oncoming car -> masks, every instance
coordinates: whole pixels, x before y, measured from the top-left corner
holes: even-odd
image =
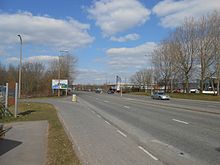
[[[154,99],[165,100],[170,100],[170,97],[163,92],[156,92],[151,96],[153,100]]]

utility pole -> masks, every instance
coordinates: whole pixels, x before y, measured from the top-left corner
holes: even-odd
[[[22,38],[20,34],[16,35],[19,37],[20,41],[20,60],[19,73],[19,90],[18,97],[20,100],[21,96],[21,78],[22,64]]]

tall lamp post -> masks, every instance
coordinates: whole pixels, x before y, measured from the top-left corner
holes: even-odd
[[[19,73],[19,89],[18,98],[21,98],[21,78],[22,64],[22,38],[20,34],[16,35],[19,37],[20,41],[20,60]]]
[[[59,50],[60,54],[58,58],[59,67],[58,70],[58,96],[60,96],[60,85],[61,71],[61,65],[60,67],[61,61],[61,53],[64,52],[69,52],[69,50],[60,50],[60,52]]]

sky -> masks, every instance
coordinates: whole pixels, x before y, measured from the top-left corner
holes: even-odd
[[[76,66],[77,74],[74,84],[91,84],[114,83],[117,75],[121,77],[122,81],[129,82],[130,76],[140,69],[151,67],[150,59],[153,51],[162,40],[169,36],[170,33],[183,22],[186,17],[191,17],[198,18],[214,11],[220,11],[220,0],[122,0],[27,0],[0,0],[0,63],[7,65],[11,64],[18,65],[19,61],[19,55],[20,41],[17,35],[21,34],[23,42],[23,62],[41,62],[47,64],[61,55],[65,54],[64,50],[68,50],[68,53],[76,57],[78,61]]]

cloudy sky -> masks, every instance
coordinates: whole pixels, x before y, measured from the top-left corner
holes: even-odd
[[[114,82],[116,75],[121,76],[124,81],[129,80],[130,75],[141,68],[150,67],[150,55],[153,50],[161,40],[168,36],[170,32],[183,22],[184,18],[192,16],[196,18],[215,10],[220,11],[220,0],[124,0],[30,0],[0,0],[0,63],[17,65],[19,60],[19,39],[17,34],[21,35],[23,39],[23,61],[38,61],[46,63],[60,55],[62,50],[67,50],[78,59],[77,69],[78,73],[75,83],[95,83]]]

